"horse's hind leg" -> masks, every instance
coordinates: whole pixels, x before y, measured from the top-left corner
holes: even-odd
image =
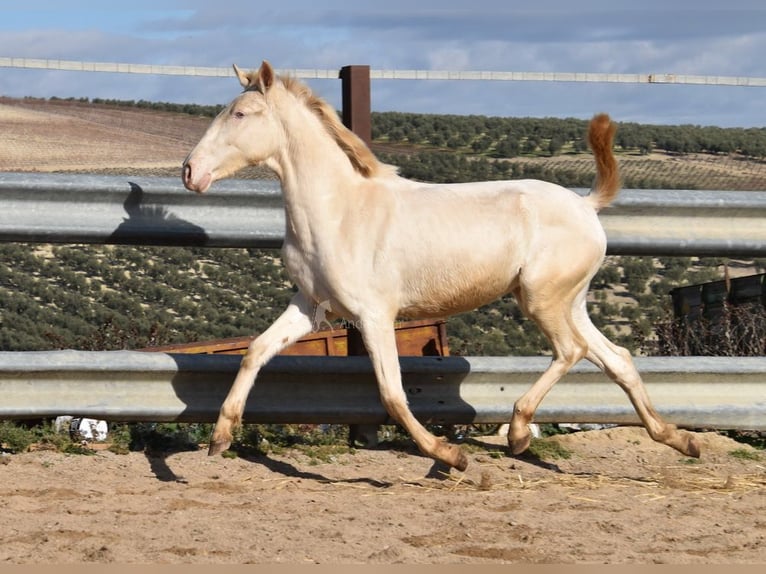
[[[600,368],[625,391],[652,439],[672,447],[687,456],[700,457],[700,449],[693,434],[686,431],[677,430],[676,426],[663,421],[653,407],[645,387],[628,351],[608,340],[590,321],[583,304],[575,312],[576,320],[588,343],[588,351],[586,358]]]
[[[435,437],[416,419],[408,407],[406,395],[403,390],[393,320],[374,320],[362,318],[360,329],[375,372],[382,403],[389,415],[406,429],[422,453],[459,470],[465,470],[468,464],[468,459],[459,447],[448,443]]]
[[[538,379],[516,402],[508,433],[508,441],[511,452],[515,455],[523,452],[528,448],[531,441],[531,433],[529,425],[537,408],[551,388],[580,360],[585,356],[587,349],[585,341],[574,326],[571,315],[571,304],[566,301],[558,301],[554,298],[540,298],[546,302],[544,308],[530,308],[524,299],[517,294],[517,299],[527,315],[534,319],[549,340],[553,348],[553,359],[549,366]]]
[[[313,329],[313,308],[300,291],[293,298],[287,308],[274,323],[251,343],[242,361],[234,382],[220,410],[219,416],[212,435],[208,454],[213,455],[228,449],[233,438],[233,431],[241,422],[247,398],[261,367],[283,349]]]

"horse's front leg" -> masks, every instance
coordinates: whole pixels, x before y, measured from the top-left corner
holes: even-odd
[[[360,329],[376,375],[381,400],[388,414],[408,431],[422,453],[459,470],[465,470],[468,464],[468,459],[459,446],[453,445],[435,437],[416,419],[409,408],[402,384],[393,320],[376,322],[362,318]]]
[[[300,291],[293,298],[287,308],[274,323],[251,343],[242,361],[236,378],[220,410],[219,416],[212,435],[208,454],[213,455],[228,449],[233,438],[233,431],[241,422],[247,398],[261,367],[283,349],[313,330],[314,320],[314,308]]]

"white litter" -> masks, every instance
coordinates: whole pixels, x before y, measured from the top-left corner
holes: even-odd
[[[108,425],[106,421],[87,418],[72,418],[70,422],[69,431],[72,438],[76,440],[95,441],[100,442],[106,440],[108,433]]]

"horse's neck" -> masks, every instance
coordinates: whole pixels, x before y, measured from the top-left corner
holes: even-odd
[[[338,224],[350,210],[354,212],[355,191],[359,184],[359,176],[343,152],[323,127],[305,119],[297,118],[300,123],[285,126],[290,139],[278,155],[272,159],[272,168],[280,178],[284,199],[287,230],[286,240],[305,252],[323,252],[332,247],[340,230]]]
[[[294,232],[298,235],[315,234],[319,226],[332,225],[342,216],[344,211],[353,208],[348,197],[358,185],[360,177],[331,136],[315,121],[306,121],[298,115],[290,119],[294,125],[286,124],[286,131],[291,139],[276,159],[272,167],[280,177],[284,195],[287,216]]]

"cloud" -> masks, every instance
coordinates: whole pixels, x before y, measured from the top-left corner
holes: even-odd
[[[267,58],[278,68],[338,69],[346,64],[366,64],[378,69],[424,69],[638,73],[762,76],[762,54],[766,52],[766,5],[760,0],[677,0],[643,0],[639,3],[617,3],[612,0],[540,0],[522,5],[501,0],[420,2],[389,0],[383,3],[351,3],[344,1],[284,0],[259,7],[250,0],[138,0],[111,10],[101,2],[67,2],[68,13],[58,3],[30,0],[34,18],[17,9],[0,24],[0,55],[12,56],[185,65],[254,67]],[[679,120],[727,125],[766,125],[761,90],[737,88],[486,82],[406,82],[390,80],[374,83],[373,106],[377,109],[496,115],[548,115],[586,117],[598,108],[632,119],[674,123]],[[156,77],[119,77],[112,75],[6,71],[0,76],[0,93],[51,96],[111,97],[120,92],[125,99],[155,99],[209,103],[226,101],[236,93],[236,84],[224,79],[191,79]],[[311,82],[317,91],[339,106],[339,85],[336,80]]]

